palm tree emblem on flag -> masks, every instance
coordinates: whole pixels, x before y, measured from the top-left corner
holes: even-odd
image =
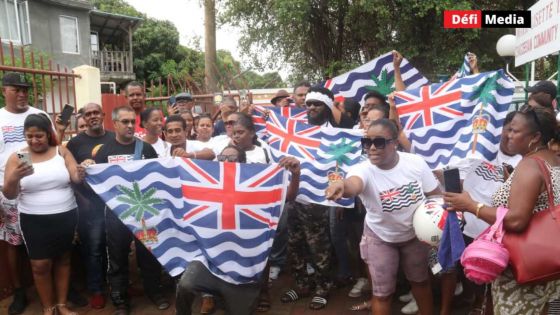
[[[381,73],[379,78],[374,74],[371,75],[371,79],[375,82],[375,86],[367,86],[366,88],[371,91],[376,91],[384,95],[387,95],[394,91],[393,85],[395,80],[394,81],[394,77],[389,77],[388,73],[386,69],[384,69]]]
[[[159,215],[160,211],[153,206],[164,202],[162,199],[156,198],[153,197],[157,190],[153,187],[144,192],[141,191],[138,182],[134,181],[133,184],[133,188],[131,189],[122,185],[117,186],[117,188],[123,195],[118,196],[117,200],[127,204],[130,207],[119,215],[119,217],[122,221],[132,216],[136,222],[141,222],[141,228],[134,231],[134,235],[147,246],[158,242],[157,236],[158,232],[156,228],[146,226],[144,217],[146,212],[150,213],[153,217]]]

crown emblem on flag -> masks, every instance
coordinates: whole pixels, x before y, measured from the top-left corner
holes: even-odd
[[[486,131],[490,118],[487,114],[482,114],[484,115],[478,115],[473,121],[472,125],[473,133],[476,134],[484,133]]]

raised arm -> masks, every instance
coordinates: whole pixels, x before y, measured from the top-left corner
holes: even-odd
[[[403,59],[403,57],[398,51],[394,50],[393,50],[392,54],[393,54],[394,77],[395,79],[395,91],[401,91],[405,90],[406,87],[402,78],[400,69],[400,65]]]

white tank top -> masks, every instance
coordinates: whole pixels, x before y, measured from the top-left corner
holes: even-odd
[[[57,151],[54,157],[43,162],[33,163],[34,173],[21,179],[20,184],[21,189],[18,198],[18,209],[21,213],[37,215],[44,215],[62,213],[73,209],[77,207],[75,196],[70,184],[70,176],[65,164],[64,158],[59,154],[57,146]]]

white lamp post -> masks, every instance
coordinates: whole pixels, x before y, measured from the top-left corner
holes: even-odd
[[[501,37],[498,41],[496,45],[496,49],[498,54],[505,59],[506,63],[506,73],[512,78],[517,81],[519,81],[514,75],[509,72],[509,64],[512,60],[515,55],[516,35],[508,34]]]

